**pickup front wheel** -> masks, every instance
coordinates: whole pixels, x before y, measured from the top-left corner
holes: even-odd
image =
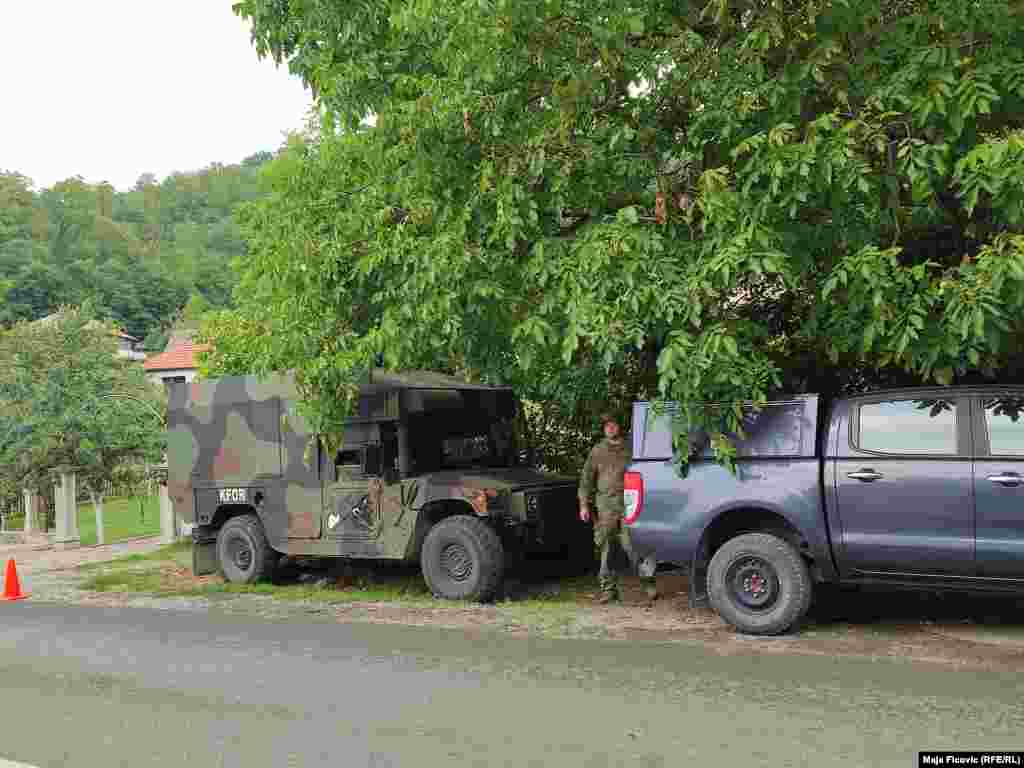
[[[813,586],[807,566],[795,548],[788,542],[774,535],[763,533],[749,533],[732,538],[715,552],[708,570],[708,591],[711,605],[722,618],[741,632],[758,635],[772,635],[785,632],[804,616],[810,606]]]

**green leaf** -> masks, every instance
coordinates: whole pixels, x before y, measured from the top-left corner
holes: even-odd
[[[622,209],[619,213],[620,220],[626,223],[636,225],[639,221],[639,214],[635,206],[629,206]]]
[[[959,137],[962,135],[964,128],[964,120],[963,115],[958,107],[954,106],[949,113],[949,120],[954,136]]]

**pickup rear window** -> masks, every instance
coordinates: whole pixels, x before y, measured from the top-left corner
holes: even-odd
[[[1024,398],[1003,397],[984,400],[985,420],[990,446],[990,453],[994,456],[1024,456]]]

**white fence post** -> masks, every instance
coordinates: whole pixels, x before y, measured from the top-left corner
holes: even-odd
[[[59,501],[56,518],[56,538],[55,543],[58,549],[68,549],[80,547],[80,537],[77,522],[77,499],[76,474],[69,468],[60,469]]]
[[[105,544],[103,513],[103,495],[94,497],[94,505],[96,530],[97,540],[97,544],[101,545]]]
[[[176,534],[174,522],[174,512],[166,482],[160,482],[158,486],[159,490],[160,526],[161,532],[161,536],[160,540],[161,544],[171,544],[175,542],[176,538]]]
[[[24,533],[29,534],[33,533],[35,528],[36,496],[30,489],[23,489],[23,499],[25,515],[24,526]]]

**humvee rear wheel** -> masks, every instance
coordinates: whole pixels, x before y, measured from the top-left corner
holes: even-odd
[[[269,546],[262,524],[256,514],[247,514],[232,518],[225,523],[218,533],[216,546],[219,568],[225,579],[233,583],[250,584],[262,579],[270,577],[277,560],[276,552]]]
[[[491,599],[499,589],[504,571],[504,551],[498,534],[482,520],[462,515],[444,518],[430,529],[424,541],[421,554],[421,568],[428,587],[434,595],[447,599],[485,601]]]

